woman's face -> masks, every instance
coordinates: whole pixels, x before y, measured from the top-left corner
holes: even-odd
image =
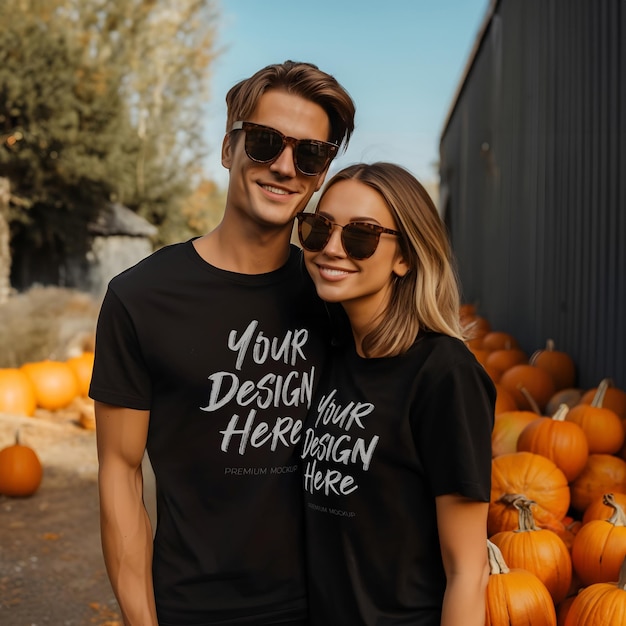
[[[401,254],[398,237],[387,233],[381,234],[375,252],[368,258],[360,260],[352,258],[345,250],[341,240],[343,229],[333,225],[329,241],[320,252],[304,251],[306,266],[315,284],[319,296],[325,301],[341,303],[350,317],[358,316],[360,320],[366,322],[385,309],[388,303],[394,276],[403,276],[409,269]],[[325,192],[317,208],[317,213],[340,226],[357,221],[378,225],[388,229],[397,230],[397,225],[392,214],[383,198],[376,190],[357,180],[344,180],[336,183]]]

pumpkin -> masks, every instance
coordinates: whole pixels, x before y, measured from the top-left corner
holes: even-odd
[[[552,376],[546,370],[527,364],[518,364],[506,370],[502,375],[499,382],[509,390],[513,395],[520,408],[525,409],[533,409],[521,389],[524,388],[532,396],[541,411],[544,409],[550,399],[554,394],[556,390]]]
[[[468,341],[475,342],[480,339],[480,345],[482,345],[482,340],[487,333],[491,331],[491,325],[487,319],[478,315],[471,316],[463,317],[462,323],[464,334],[468,337]]]
[[[499,548],[492,542],[487,540],[490,572],[486,594],[486,617],[485,626],[552,626],[556,626],[556,615],[555,606],[546,587],[536,575],[524,569],[514,568],[509,568]]]
[[[609,493],[603,495],[603,503],[613,509],[611,517],[605,520],[593,520],[581,527],[574,540],[572,547],[572,563],[580,579],[585,586],[600,582],[608,582],[617,580],[622,562],[626,557],[626,516],[623,509],[614,499],[613,494]]]
[[[518,407],[511,393],[504,387],[497,382],[495,382],[496,393],[495,410],[496,415],[501,412],[514,411],[518,410]]]
[[[600,386],[591,404],[579,404],[571,408],[566,419],[580,425],[587,436],[590,454],[615,454],[622,448],[626,435],[620,418],[613,410],[602,407],[607,387]]]
[[[0,371],[0,412],[22,415],[29,417],[34,414],[36,407],[36,402],[35,391],[32,382],[24,372],[16,368],[2,368]]]
[[[22,365],[20,369],[28,376],[33,384],[37,405],[42,408],[52,411],[67,407],[78,394],[79,390],[79,383],[71,367],[65,362],[49,360],[32,362]]]
[[[517,443],[517,450],[531,452],[542,455],[552,460],[563,472],[569,482],[573,481],[583,470],[587,462],[589,454],[589,447],[585,433],[579,425],[573,422],[565,421],[569,408],[566,404],[562,404],[558,411],[551,417],[541,417],[528,424],[519,435]]]
[[[557,618],[557,626],[565,626],[565,621],[570,608],[576,596],[570,596],[558,604],[556,608]]]
[[[614,509],[604,503],[604,494],[603,494],[592,501],[586,508],[582,517],[582,523],[583,525],[593,520],[605,520],[610,517]],[[626,511],[626,493],[615,492],[612,494],[616,503],[620,505]]]
[[[527,425],[535,420],[539,417],[536,413],[529,411],[514,410],[512,411],[496,412],[491,436],[492,446],[492,458],[506,454],[517,452],[517,442],[520,434]]]
[[[605,625],[616,626],[626,624],[626,558],[621,566],[618,577],[616,582],[595,583],[581,590],[573,600],[567,611],[564,626],[584,626]]]
[[[597,388],[593,388],[585,392],[581,399],[581,403],[586,404],[591,404],[599,390],[604,387],[605,390],[602,407],[613,410],[622,420],[626,419],[626,391],[614,386],[610,378],[605,378],[600,383]]]
[[[584,469],[570,485],[571,501],[572,507],[582,515],[587,507],[605,493],[614,492],[626,493],[626,461],[616,456],[603,454],[590,454]]]
[[[546,415],[553,415],[557,411],[561,404],[565,404],[571,408],[579,403],[583,394],[582,390],[578,388],[568,388],[555,392],[544,409]]]
[[[566,352],[555,350],[555,345],[553,339],[547,339],[545,350],[537,350],[529,359],[530,364],[546,370],[552,377],[554,381],[556,391],[573,387],[576,379],[576,371],[573,358]]]
[[[542,528],[562,528],[562,521],[568,511],[570,504],[570,492],[566,477],[553,461],[541,455],[528,452],[518,452],[499,456],[492,460],[492,480],[490,502],[488,512],[488,535],[490,536],[498,532],[518,528],[518,514],[513,504],[516,497],[522,495],[536,503],[533,513],[537,525]]]
[[[500,372],[501,374],[512,367],[519,364],[525,364],[528,362],[528,358],[525,352],[518,348],[511,348],[507,349],[498,349],[490,351],[487,356],[485,362],[485,366],[489,368]]]
[[[525,569],[535,574],[544,584],[548,590],[555,604],[564,600],[569,590],[572,579],[572,563],[569,551],[566,545],[558,535],[550,530],[538,528],[535,523],[531,508],[536,503],[521,496],[513,504],[518,510],[518,528],[514,530],[501,531],[488,538],[499,547],[506,562],[510,567]]]
[[[493,351],[498,350],[508,350],[520,347],[515,337],[509,333],[501,331],[490,331],[484,335],[482,344],[485,349]]]
[[[31,447],[20,444],[18,433],[14,444],[0,450],[0,494],[15,497],[25,497],[34,494],[40,486],[43,474],[42,465],[36,453]]]
[[[93,369],[94,359],[95,356],[93,352],[83,352],[82,354],[68,359],[66,362],[72,369],[78,381],[78,395],[84,397],[88,396]]]

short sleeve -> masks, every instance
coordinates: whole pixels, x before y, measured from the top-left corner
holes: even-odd
[[[96,344],[94,365],[89,394],[92,399],[109,404],[140,410],[150,409],[151,387],[150,378],[144,360],[133,321],[128,311],[112,288],[109,286],[100,311],[96,331]]]
[[[412,419],[415,444],[434,496],[457,493],[463,496],[480,501],[489,501],[491,480],[491,435],[494,421],[495,387],[482,366],[468,353],[468,358],[456,362],[441,375],[425,392],[427,400],[416,406]]]

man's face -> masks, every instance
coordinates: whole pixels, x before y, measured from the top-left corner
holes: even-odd
[[[287,144],[276,160],[265,164],[254,162],[247,156],[244,147],[245,131],[239,130],[225,137],[222,149],[222,163],[230,172],[226,210],[230,217],[253,223],[264,228],[281,228],[290,227],[296,213],[305,208],[313,193],[320,188],[326,175],[326,171],[313,176],[303,174],[295,166],[292,146]],[[279,131],[284,135],[298,139],[313,139],[328,142],[330,128],[328,116],[321,106],[308,100],[281,90],[270,90],[261,97],[253,114],[245,121],[270,127]]]

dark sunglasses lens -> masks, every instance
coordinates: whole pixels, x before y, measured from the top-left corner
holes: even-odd
[[[245,149],[248,156],[252,159],[258,162],[268,162],[276,158],[280,153],[283,147],[283,139],[279,133],[271,129],[255,129],[246,130],[245,141]]]
[[[347,254],[357,260],[366,259],[373,255],[377,247],[379,239],[379,234],[365,225],[359,224],[347,224],[342,231],[342,241]]]
[[[296,154],[296,160],[298,168],[305,174],[317,174],[323,171],[328,161],[329,155],[329,147],[322,143],[311,140],[303,140],[298,143]]]
[[[319,217],[314,215],[307,215],[301,220],[299,230],[300,240],[303,246],[306,250],[316,252],[322,250],[328,241],[331,227],[326,221]]]

